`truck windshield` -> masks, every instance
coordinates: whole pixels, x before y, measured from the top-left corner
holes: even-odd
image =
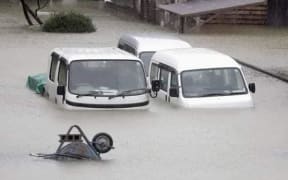
[[[137,61],[121,60],[90,60],[82,61],[73,61],[70,66],[69,79],[69,91],[74,94],[85,96],[86,95],[92,94],[96,96],[99,94],[102,96],[112,96],[119,93],[123,91],[127,91],[133,89],[141,89],[138,91],[131,91],[130,95],[142,94],[145,93],[146,84],[144,72],[143,67],[141,63]],[[93,92],[102,92],[96,94]]]
[[[246,94],[247,90],[240,70],[236,68],[218,68],[216,69],[205,69],[197,70],[185,71],[181,73],[182,85],[183,97],[206,97],[231,95],[242,94]]]
[[[139,57],[143,62],[144,63],[144,67],[146,75],[148,75],[149,67],[152,56],[156,53],[154,52],[141,52]]]

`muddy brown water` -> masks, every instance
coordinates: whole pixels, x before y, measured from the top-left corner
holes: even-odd
[[[47,62],[50,50],[55,47],[93,47],[114,46],[122,33],[132,32],[157,33],[175,35],[190,42],[194,46],[214,48],[229,53],[252,59],[249,55],[257,54],[255,62],[263,60],[263,66],[271,68],[287,67],[287,62],[282,60],[287,54],[287,49],[286,31],[254,26],[207,26],[199,32],[192,34],[179,35],[169,30],[156,26],[140,22],[135,18],[130,18],[119,12],[107,12],[101,8],[95,9],[89,7],[100,7],[93,0],[80,5],[80,9],[90,15],[98,28],[97,32],[89,34],[52,34],[39,32],[37,27],[27,28],[19,8],[9,3],[0,4],[0,53],[1,57],[0,76],[0,118],[1,122],[0,131],[1,138],[0,159],[0,177],[7,180],[22,179],[152,179],[240,179],[282,180],[287,179],[288,157],[288,85],[282,82],[246,68],[245,73],[249,82],[256,82],[257,92],[253,97],[255,101],[255,108],[249,109],[216,109],[212,110],[198,109],[183,109],[170,106],[160,101],[152,100],[150,109],[146,111],[68,111],[60,109],[52,103],[28,90],[25,86],[25,82],[28,75],[47,71]],[[88,161],[80,162],[74,161],[64,162],[34,158],[27,155],[31,152],[51,153],[55,151],[58,145],[58,134],[65,133],[69,126],[75,124],[79,124],[91,139],[97,132],[108,132],[113,136],[116,149],[107,154],[103,155],[103,161],[98,162]],[[272,55],[274,59],[280,59],[279,64],[274,64],[268,60]],[[278,48],[271,51],[270,47]]]

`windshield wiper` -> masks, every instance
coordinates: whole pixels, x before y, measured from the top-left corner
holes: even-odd
[[[96,91],[94,90],[92,91],[91,91],[88,93],[83,94],[79,94],[75,97],[78,98],[85,96],[95,96],[93,97],[102,96],[104,92],[105,91],[97,90]]]
[[[124,99],[125,96],[130,94],[131,92],[140,91],[142,90],[146,92],[144,93],[149,92],[149,89],[145,88],[140,88],[138,89],[134,89],[122,91],[118,93],[115,95],[109,96],[109,100],[114,98],[117,97],[121,97],[121,95]]]
[[[210,94],[205,94],[198,96],[201,97],[206,97],[219,96],[224,96],[234,94],[232,93],[208,93]]]

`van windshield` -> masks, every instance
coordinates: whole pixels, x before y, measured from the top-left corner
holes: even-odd
[[[181,73],[182,86],[183,96],[186,97],[206,97],[231,95],[242,94],[246,94],[247,90],[241,71],[237,68],[217,68],[215,69],[205,69],[197,70],[185,71]]]
[[[144,52],[140,53],[139,57],[143,62],[146,75],[148,75],[149,67],[152,56],[155,54],[155,50],[154,52]]]
[[[142,94],[145,93],[145,90],[140,90],[146,88],[146,84],[144,72],[143,67],[141,63],[137,61],[121,60],[90,60],[82,61],[73,61],[70,66],[69,79],[69,91],[74,94],[83,95],[95,92],[101,92],[101,96],[112,96],[121,92],[136,89],[135,91],[131,91],[130,95]]]

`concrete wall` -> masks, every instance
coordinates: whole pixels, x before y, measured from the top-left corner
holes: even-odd
[[[112,4],[113,2],[114,4],[119,6],[124,7],[134,8],[134,1],[136,0],[112,0]]]

